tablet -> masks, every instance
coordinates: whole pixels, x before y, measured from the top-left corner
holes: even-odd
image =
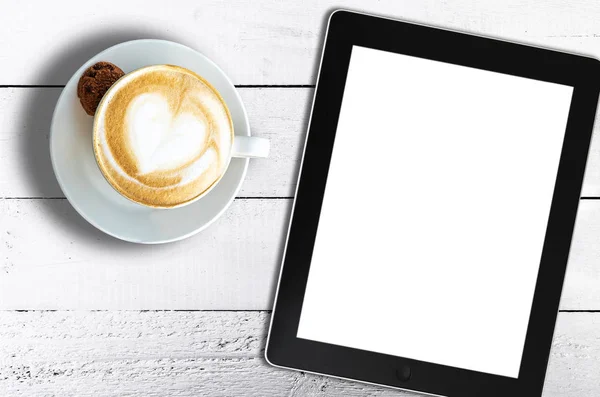
[[[330,18],[266,350],[267,361],[273,365],[431,394],[449,396],[541,396],[600,89],[600,62],[591,58],[340,10]]]

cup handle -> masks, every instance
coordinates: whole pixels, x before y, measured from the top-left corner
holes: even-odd
[[[264,138],[247,136],[241,136],[235,135],[232,150],[232,157],[255,158],[264,158],[268,157],[270,148],[270,141]]]

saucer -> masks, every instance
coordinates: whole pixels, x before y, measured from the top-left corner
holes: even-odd
[[[222,70],[209,59],[192,49],[176,43],[160,40],[135,40],[113,46],[98,54],[83,65],[70,79],[59,97],[53,116],[50,133],[50,151],[53,168],[59,184],[67,199],[79,214],[95,227],[112,236],[130,242],[149,244],[165,243],[183,239],[201,231],[217,219],[232,203],[244,179],[249,159],[232,158],[228,168],[221,180],[210,192],[197,201],[182,207],[170,209],[154,209],[137,204],[123,197],[112,188],[102,175],[95,160],[92,144],[92,133],[93,117],[86,114],[77,98],[77,84],[84,70],[98,61],[108,61],[118,66],[126,73],[145,66],[159,64],[173,64],[192,70],[210,82],[221,94],[230,110],[236,135],[250,136],[250,129],[247,115],[240,97],[232,83]]]

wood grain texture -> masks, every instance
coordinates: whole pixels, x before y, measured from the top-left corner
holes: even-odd
[[[281,258],[291,200],[236,200],[223,216],[208,229],[193,237],[179,242],[153,246],[143,246],[124,242],[108,236],[90,226],[72,208],[66,200],[0,200],[0,309],[264,309],[271,308],[275,281]]]
[[[48,134],[53,110],[62,88],[0,88],[0,171],[0,198],[11,197],[64,197],[56,181],[50,162],[48,148]],[[239,88],[240,93],[248,111],[252,134],[270,139],[272,147],[270,157],[265,160],[251,161],[246,179],[239,194],[243,197],[290,197],[294,194],[313,96],[313,88]],[[582,195],[600,197],[600,123],[596,123],[594,132]]]
[[[597,115],[594,125],[594,129],[587,160],[584,182],[581,193],[581,197],[600,197],[600,122]]]
[[[502,2],[421,0],[415,1],[308,0],[289,2],[274,0],[180,0],[174,3],[156,0],[106,1],[101,4],[60,0],[49,2],[2,2],[0,21],[0,309],[63,308],[92,309],[270,309],[292,200],[238,200],[215,225],[191,239],[163,246],[141,247],[109,238],[86,223],[63,199],[21,199],[26,197],[62,197],[50,167],[47,137],[51,115],[61,88],[14,88],[21,85],[63,85],[79,66],[99,51],[120,42],[140,38],[162,38],[187,44],[215,60],[238,85],[309,85],[315,82],[326,19],[334,7],[349,8],[439,26],[600,56],[600,6],[593,0],[558,1],[507,0]],[[0,396],[341,396],[408,396],[412,394],[268,367],[262,358],[269,317],[267,312],[157,312],[117,311],[15,312],[0,310]],[[261,89],[239,89],[250,117],[253,134],[272,139],[272,158],[251,163],[241,197],[292,197],[312,94],[312,88]],[[544,395],[554,397],[595,397],[600,395],[600,313],[560,313]],[[561,307],[572,310],[600,310],[600,201],[583,201],[580,208]],[[600,137],[596,126],[582,196],[600,196]]]
[[[25,2],[3,2],[0,29],[0,84],[64,84],[72,73],[91,56],[110,46],[126,40],[141,38],[162,38],[184,43],[204,53],[222,67],[237,84],[314,84],[327,16],[336,8],[347,8],[455,29],[595,55],[600,55],[598,21],[600,17],[600,8],[592,0],[550,1],[510,0],[499,2],[485,2],[474,0],[439,1],[435,0],[411,1],[382,0],[375,2],[356,0],[312,0],[296,1],[260,0],[203,1],[189,0],[166,2],[160,0],[104,1],[101,7],[92,2],[80,2],[76,4],[69,0],[33,3]]]
[[[66,200],[0,200],[0,309],[210,309],[263,310],[271,308],[291,207],[291,200],[239,199],[214,225],[197,235],[180,242],[157,246],[141,246],[119,241],[98,231],[88,224],[74,211]],[[600,243],[600,200],[586,200],[581,203],[562,300],[561,308],[569,310],[600,310]]]
[[[263,357],[270,314],[263,312],[0,312],[0,389],[12,396],[209,396],[379,396],[409,396],[414,394],[269,367]],[[544,393],[545,397],[596,397],[600,386],[597,375],[600,369],[600,313],[560,313]]]
[[[50,162],[48,144],[48,136],[53,110],[62,88],[0,88],[0,171],[0,197],[64,197],[56,181]],[[267,159],[257,159],[250,162],[246,179],[239,194],[243,197],[290,197],[294,194],[300,158],[303,147],[312,89],[256,88],[241,88],[239,91],[246,106],[253,135],[268,138],[271,142],[271,156]]]
[[[600,310],[600,200],[584,200],[580,202],[572,243],[570,251],[568,264],[561,302],[561,309],[578,310]]]

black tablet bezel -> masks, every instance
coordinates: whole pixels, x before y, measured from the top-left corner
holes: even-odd
[[[346,11],[335,11],[330,18],[305,149],[266,350],[267,361],[274,365],[432,394],[448,396],[498,396],[515,395],[541,396],[558,309],[600,89],[600,64],[596,59],[415,24]],[[557,177],[519,374],[517,379],[297,338],[298,326],[338,120],[351,52],[354,45],[566,85],[574,87]],[[402,302],[398,302],[398,316],[402,315]]]

